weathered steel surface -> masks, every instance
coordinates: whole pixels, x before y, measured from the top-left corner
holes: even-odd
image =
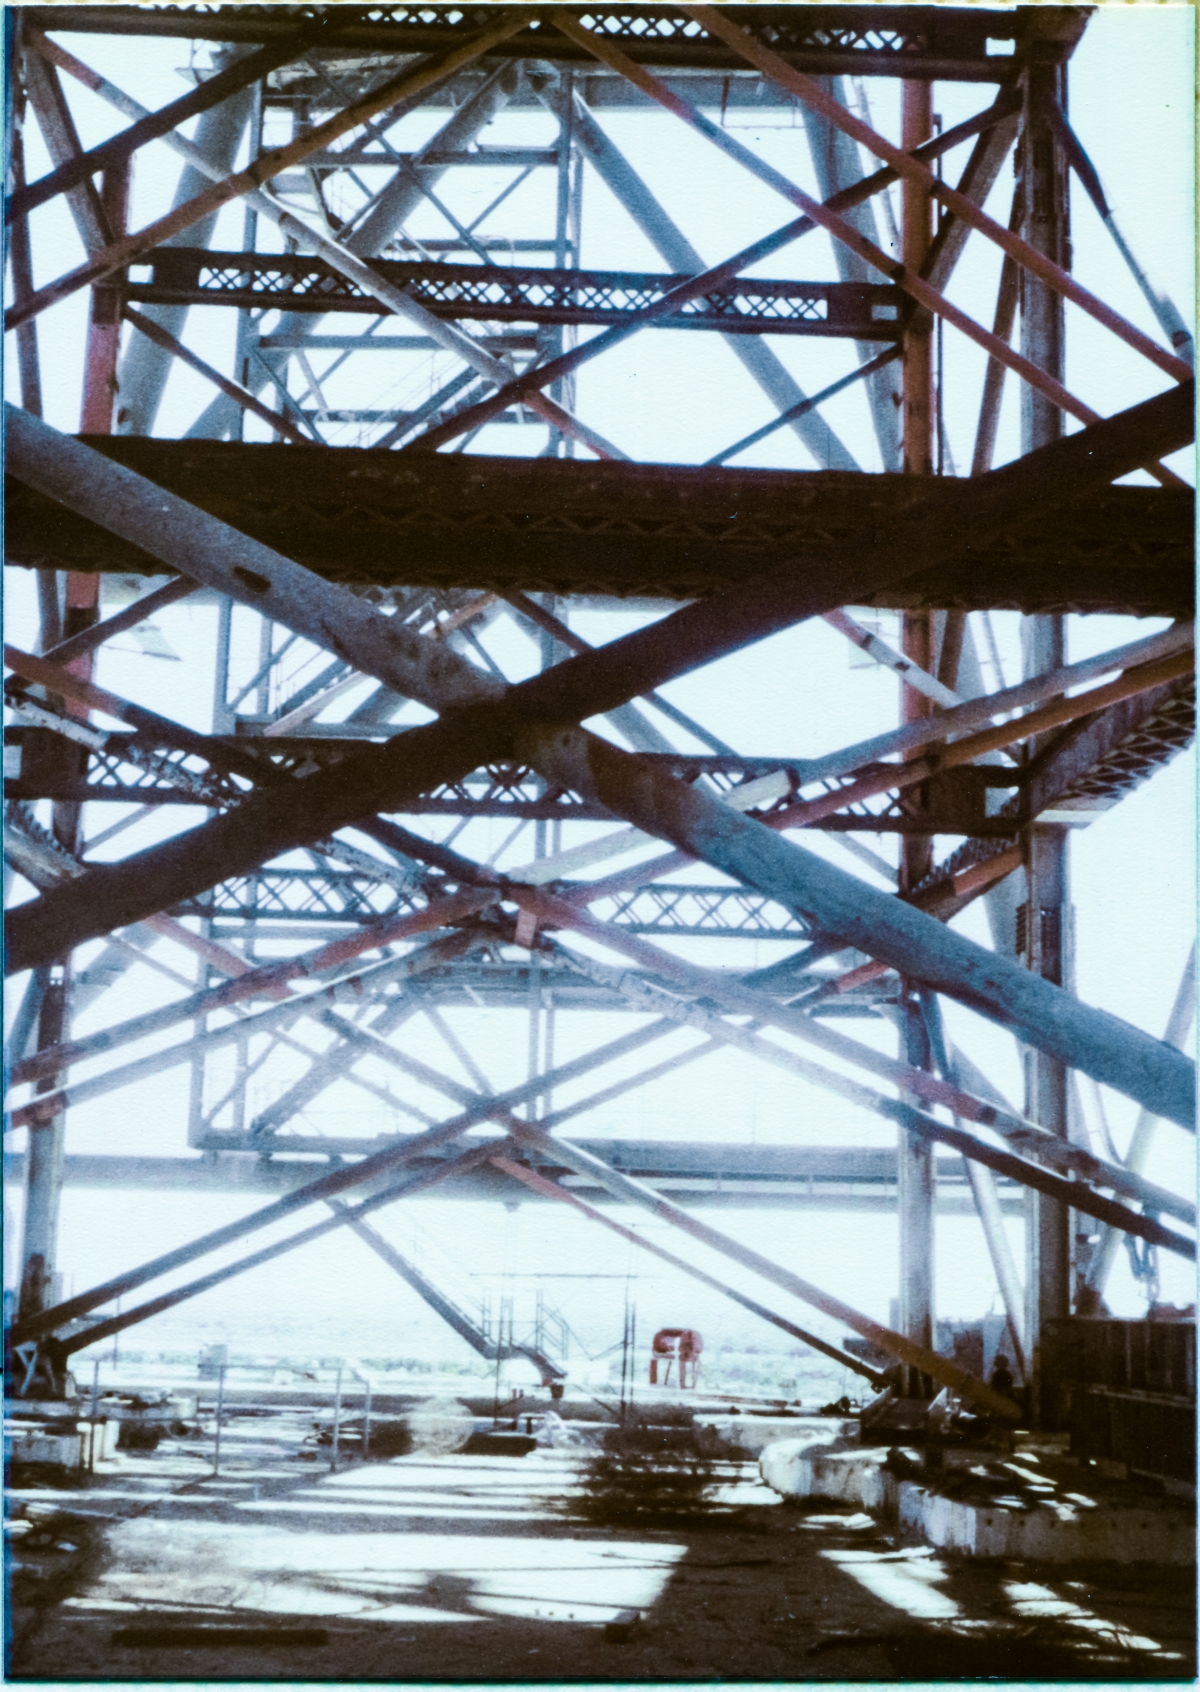
[[[824,568],[829,549],[853,537],[880,538],[921,499],[944,502],[952,524],[962,490],[951,481],[915,486],[899,476],[438,455],[416,459],[379,450],[122,438],[89,440],[99,451],[330,580],[687,599],[731,591],[752,576],[794,557],[796,571]],[[873,584],[868,565],[856,590],[859,603],[912,607],[1103,611],[1186,617],[1194,610],[1193,496],[1179,490],[1111,487],[995,536],[964,535],[962,552],[889,586]],[[9,477],[6,486],[8,559],[29,566],[162,574],[162,564],[140,548]]]
[[[756,6],[752,27],[797,66],[826,74],[855,73],[911,76],[1001,82],[1016,74],[1025,45],[1035,39],[1041,51],[1068,57],[1082,31],[1087,12],[1081,7],[1044,7],[1051,19],[1032,21],[1018,11],[911,6],[793,5]],[[232,41],[266,41],[309,20],[313,7],[257,4],[233,7],[187,6],[78,6],[72,14],[72,30]],[[677,5],[592,9],[588,21],[615,39],[640,62],[699,71],[744,70],[744,60],[703,30]],[[459,8],[388,5],[357,15],[337,32],[343,49],[420,53],[443,50],[502,14],[501,6],[470,4]],[[584,57],[574,45],[546,27],[554,7],[546,7],[545,15],[493,50],[503,56],[577,60]],[[56,8],[32,8],[31,15],[43,29],[62,27]],[[1015,53],[988,52],[990,40],[1014,41]]]
[[[685,274],[399,261],[375,258],[372,267],[443,319],[517,323],[601,325],[627,322],[704,267],[699,263]],[[332,310],[386,316],[381,304],[353,280],[337,273],[317,255],[211,251],[200,247],[164,246],[145,256],[151,278],[128,281],[126,298],[147,303],[217,305],[323,314]],[[873,283],[810,282],[756,278],[732,280],[681,306],[678,312],[658,320],[658,327],[853,338],[870,341],[894,341],[900,336],[906,299],[895,287]]]
[[[446,713],[440,720],[296,785],[286,806],[273,794],[117,865],[103,866],[12,914],[7,969],[28,968],[89,937],[212,885],[234,866],[261,864],[267,856],[397,803],[501,750],[505,739],[548,775],[789,906],[806,919],[1011,1027],[1027,1042],[1089,1072],[1185,1127],[1194,1125],[1195,1070],[1179,1055],[983,951],[911,908],[892,903],[717,802],[578,730],[548,726],[584,719],[703,661],[846,599],[866,553],[901,578],[914,546],[953,558],[960,533],[1003,533],[1038,500],[1055,510],[1067,491],[1098,485],[1192,436],[1194,395],[1190,382],[955,492],[956,516],[940,534],[929,507],[923,505],[846,557],[830,551],[821,581],[794,581],[785,568],[759,576],[725,604],[691,606],[603,649],[588,651],[506,692],[444,648],[439,653],[289,560],[206,518],[204,513],[9,407],[9,458],[23,478],[180,559],[190,574],[253,602],[299,632],[310,632],[368,673]]]

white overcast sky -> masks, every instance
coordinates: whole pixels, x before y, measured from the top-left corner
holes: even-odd
[[[1157,285],[1193,320],[1193,11],[1183,5],[1100,6],[1071,64],[1070,114],[1128,240]],[[1184,755],[1073,840],[1078,994],[1160,1036],[1194,930],[1192,758]],[[670,685],[667,695],[745,753],[813,754],[849,743],[896,721],[895,679],[852,663],[841,637],[820,623],[793,630]],[[579,413],[638,460],[698,462],[767,419],[766,402],[725,348],[705,336],[664,332],[639,336],[580,375]],[[707,1060],[578,1123],[577,1133],[862,1145],[890,1143],[887,1126],[747,1059]],[[146,1328],[138,1344],[201,1330],[210,1338],[246,1330],[248,1302],[298,1332],[336,1321],[348,1284],[379,1323],[421,1326],[414,1301],[356,1241],[336,1237],[318,1252],[285,1260]],[[729,254],[790,216],[785,204],[667,116],[601,113],[601,120],[709,263]],[[885,1320],[896,1277],[895,1220],[868,1215],[729,1211],[712,1219]],[[66,1192],[60,1267],[81,1286],[247,1208],[244,1199],[157,1193],[92,1194]],[[626,1253],[545,1206],[523,1206],[517,1220],[447,1200],[418,1207],[417,1222],[488,1267],[625,1269]],[[127,638],[102,651],[98,681],[202,729],[209,726],[215,621],[211,608],[183,604],[157,619],[164,637],[186,664],[143,656]],[[71,1113],[68,1151],[182,1153],[188,1090],[181,1071]],[[1069,305],[1067,386],[1106,416],[1163,389],[1168,379]],[[182,92],[188,44],[61,34],[64,44],[154,108]],[[67,432],[77,428],[86,302],[79,294],[39,320],[46,419]],[[1074,268],[1083,281],[1151,335],[1157,326],[1084,194],[1072,186]],[[976,1316],[995,1301],[991,1272],[974,1222],[939,1223],[937,1307],[949,1316]],[[662,263],[589,169],[584,192],[584,265],[661,270]],[[946,424],[958,469],[970,463],[983,354],[947,329]],[[425,395],[446,365],[385,358],[337,390],[336,404],[405,405]],[[515,1014],[491,1011],[451,1017],[497,1086],[524,1073],[524,1030]],[[738,113],[739,137],[809,189],[816,189],[803,129],[777,113],[757,127]],[[947,1009],[952,1033],[1018,1102],[1021,1084],[1013,1041],[953,1005]],[[668,1318],[742,1330],[744,1322],[667,1277],[643,1283],[647,1330]],[[776,338],[772,344],[809,393],[849,368],[854,354],[841,342]],[[82,249],[60,202],[34,214],[37,284],[79,263]],[[956,302],[990,323],[999,264],[996,252],[974,236],[949,291]],[[138,156],[131,225],[139,228],[169,205],[179,161],[157,146]],[[373,1134],[399,1125],[361,1093],[340,1089],[311,1113],[310,1126]],[[1084,657],[1163,625],[1116,617],[1070,618],[1069,657]],[[827,237],[816,233],[759,267],[761,274],[820,279],[837,275]],[[155,432],[180,436],[212,395],[200,377],[174,372]],[[552,214],[550,175],[519,193],[493,224],[516,236],[544,232]],[[140,970],[80,1021],[84,1032],[158,1002],[156,979]],[[879,468],[862,393],[851,389],[827,414],[867,470]],[[193,310],[185,339],[212,361],[229,368],[233,314]],[[1163,1126],[1150,1174],[1176,1185],[1192,1178],[1192,1142],[1176,1128]],[[28,648],[35,639],[32,582],[16,570],[6,600],[8,638]],[[623,1019],[559,1017],[559,1058],[616,1035]],[[85,145],[121,127],[115,113],[71,82],[67,92]],[[486,142],[549,142],[554,126],[544,114],[511,112],[481,136]],[[948,127],[988,102],[985,87],[936,85],[934,107]],[[488,641],[513,680],[536,664],[533,646],[502,624]],[[813,467],[786,429],[739,462],[784,468]],[[476,170],[442,183],[460,216],[474,215],[494,188]],[[698,960],[753,966],[776,952],[734,942],[683,947]],[[475,441],[473,452],[535,452],[538,432],[492,427]],[[182,811],[129,831],[111,850],[119,856],[195,819]],[[873,120],[896,140],[899,106],[894,85],[868,80]],[[994,618],[1006,680],[1019,675],[1016,616]],[[1008,380],[997,462],[1018,451],[1016,385]],[[589,639],[608,640],[637,620],[620,612],[576,619]],[[484,858],[501,842],[502,824],[477,824],[459,843]],[[1137,1108],[1104,1092],[1116,1144],[1126,1143]],[[405,1037],[425,1060],[455,1068],[429,1028]],[[441,119],[415,114],[394,132],[397,145],[418,143]],[[1191,1276],[1164,1256],[1164,1297],[1190,1298]],[[802,843],[848,870],[857,867],[836,841],[809,833]],[[241,247],[241,208],[226,209],[213,245]],[[1110,1284],[1116,1308],[1141,1307],[1122,1261]],[[987,209],[1006,222],[1012,177],[1004,172]],[[961,931],[987,942],[982,905],[958,919]],[[32,121],[27,145],[31,178],[48,168]],[[882,1025],[853,1028],[889,1049],[893,1038]],[[410,227],[421,233],[447,233],[433,211]],[[400,1243],[407,1226],[398,1209],[382,1225]],[[261,1107],[279,1088],[265,1079],[251,1101]],[[19,397],[14,358],[5,371],[7,397]],[[90,834],[119,813],[96,806]],[[1169,461],[1192,480],[1191,452]],[[5,1270],[11,1275],[16,1229],[9,1228]],[[528,834],[509,862],[531,855]],[[952,180],[966,151],[946,163]]]

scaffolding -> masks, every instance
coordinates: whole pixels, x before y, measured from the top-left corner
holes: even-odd
[[[537,1196],[612,1223],[578,1194],[643,1207],[899,1360],[914,1397],[939,1382],[1003,1417],[1013,1403],[935,1349],[934,1239],[940,1209],[977,1215],[1036,1417],[1043,1325],[1099,1308],[1118,1239],[1194,1259],[1194,1205],[1144,1172],[1154,1123],[1194,1124],[1190,973],[1163,1041],[1074,995],[1069,840],[1192,741],[1192,490],[1169,461],[1193,440],[1192,342],[1182,316],[1137,264],[1068,112],[1067,69],[1089,18],[1084,7],[642,6],[596,8],[106,5],[8,11],[8,315],[21,403],[7,407],[7,561],[38,581],[39,650],[6,649],[10,1129],[27,1141],[7,1162],[26,1190],[19,1301],[11,1332],[30,1390],[57,1390],[71,1353],[307,1240],[350,1225],[437,1308],[438,1292],[363,1216],[437,1184],[490,1203]],[[741,753],[664,688],[816,618],[900,688],[899,724],[820,755]],[[576,1138],[568,1122],[713,1054],[735,1051],[887,1123],[893,1149]],[[71,1299],[54,1290],[62,1182],[262,1190],[262,1207]],[[697,1203],[897,1208],[899,1313],[890,1328],[698,1218]],[[154,1076],[187,1070],[189,1109],[139,1159],[71,1153],[67,1113]],[[164,683],[154,710],[98,684],[97,654],[119,635],[184,664],[212,693],[206,728],[190,726]],[[190,44],[187,93],[150,112],[85,58],[105,38]],[[1150,314],[1143,328],[1072,272],[1071,181],[1097,209]],[[1098,411],[1067,387],[1067,307],[1135,370],[1136,398]],[[1019,1043],[1025,1097],[1012,1103],[951,1039],[941,1002],[963,1005]],[[78,435],[44,421],[48,336],[87,299]],[[488,1078],[461,1018],[497,1009],[526,1020],[526,1078],[503,1088]],[[292,1237],[140,1303],[135,1290],[312,1204],[323,1218]],[[1132,1098],[1143,1113],[1126,1156],[1082,1131],[1079,1078]],[[1066,618],[1106,611],[1170,624],[1073,661]],[[132,175],[168,146],[183,160],[173,199],[132,228]],[[632,404],[589,409],[632,346],[652,346]],[[990,613],[1021,612],[1020,680],[1004,678]],[[703,1273],[707,1283],[873,1380],[874,1370]],[[136,984],[139,1009],[79,1034],[83,1010]],[[152,619],[187,599],[196,638],[175,654]],[[84,147],[82,101],[102,102],[124,126]],[[978,900],[988,912],[990,949],[950,924]],[[784,170],[771,129],[799,131],[808,156]],[[471,1319],[485,1356],[531,1350]],[[1003,1223],[1024,1216],[1027,1260],[1018,1265]],[[682,430],[680,392],[712,396]],[[975,422],[969,457],[951,443],[968,409]],[[576,1048],[612,1012],[623,1032]],[[785,737],[763,705],[762,742]],[[83,1322],[119,1294],[121,1315]]]

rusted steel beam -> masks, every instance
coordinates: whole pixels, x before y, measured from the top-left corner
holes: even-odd
[[[56,166],[70,165],[82,156],[82,145],[54,66],[30,49],[31,32],[26,29],[23,59],[24,83],[29,102],[35,113],[48,151]],[[84,249],[90,259],[105,249],[113,237],[94,184],[85,176],[67,195],[67,203]],[[26,295],[15,310],[20,310],[22,322],[33,321],[38,290]]]
[[[57,1343],[56,1352],[64,1358],[100,1342],[203,1293],[224,1282],[328,1234],[340,1226],[353,1225],[365,1215],[469,1170],[490,1159],[491,1146],[475,1146],[456,1158],[393,1185],[350,1208],[339,1208],[331,1217],[300,1232],[185,1285],[89,1327]]]
[[[974,477],[988,473],[992,466],[1004,387],[1005,366],[990,356],[986,368],[970,474]],[[1019,270],[1015,259],[1006,254],[1002,264],[993,323],[993,335],[1007,343],[1011,340],[1017,309],[1019,289]],[[1019,182],[1013,196],[1008,227],[1015,233],[1024,223],[1023,187]]]
[[[410,318],[439,344],[456,353],[497,386],[507,378],[508,367],[451,324],[442,322],[403,290],[395,286],[355,253],[353,239],[346,245],[327,234],[324,228],[283,207],[278,200],[253,185],[238,189],[257,213],[273,222],[285,237],[324,259],[337,272],[379,301],[385,309]],[[130,115],[149,116],[136,102],[50,39],[34,31],[39,50],[50,64],[67,72]],[[234,178],[227,176],[227,163],[217,161],[175,131],[166,138],[201,175],[209,178],[215,186],[186,203],[194,208],[203,203],[209,208],[196,219],[202,225],[210,223],[223,200],[212,204],[212,194],[225,194]],[[601,459],[626,457],[596,431],[540,393],[528,401],[530,408],[564,433],[589,446]],[[343,111],[334,123],[347,116]],[[71,278],[59,279],[69,285]]]
[[[1067,271],[1013,232],[1005,229],[965,195],[937,177],[926,165],[897,148],[844,108],[807,75],[793,67],[713,5],[691,4],[684,7],[713,36],[724,41],[780,86],[786,88],[913,183],[921,185],[968,226],[984,234],[1023,267],[1114,333],[1118,338],[1177,381],[1188,381],[1192,371],[1187,362],[1168,352],[1091,293]]]
[[[67,161],[37,181],[17,188],[10,198],[4,216],[8,225],[51,199],[74,188],[99,171],[127,161],[138,149],[174,130],[190,118],[205,111],[316,46],[327,36],[336,33],[337,24],[326,15],[205,79],[197,87],[113,137]],[[31,41],[36,48],[39,32],[34,27]],[[51,27],[61,27],[61,18],[55,18]]]
[[[953,742],[906,765],[881,767],[840,789],[813,799],[798,801],[770,819],[774,827],[807,827],[853,804],[886,791],[901,790],[934,778],[939,772],[973,763],[985,753],[1018,743],[1049,729],[1072,723],[1192,673],[1196,664],[1190,648],[1156,662],[1128,670],[1117,679],[1083,694],[1067,696],[1018,718]]]
[[[63,642],[55,650],[67,649],[64,660],[25,653],[9,644],[4,647],[4,664],[19,676],[63,697],[86,711],[100,711],[152,736],[162,746],[220,761],[221,765],[260,783],[274,779],[270,764],[230,739],[214,737],[195,731],[110,692],[66,667],[77,654],[90,655],[103,640],[91,638],[100,634],[107,624],[96,624],[84,632],[88,638],[86,645]],[[192,578],[183,577],[193,592],[199,584]]]
[[[589,47],[598,57],[804,211],[842,244],[905,291],[922,307],[949,322],[1022,378],[1030,388],[1055,406],[1086,424],[1098,421],[1098,415],[1069,392],[1061,382],[1012,349],[952,303],[920,273],[920,267],[892,257],[863,236],[845,218],[812,198],[650,73],[633,62],[610,41],[581,26],[572,13],[555,13],[555,25],[569,38]],[[815,92],[809,103],[827,116],[829,107],[841,114],[840,128],[855,124],[876,148],[909,183],[925,185],[938,182],[931,170],[881,139],[803,76],[800,81]],[[1190,378],[1191,366],[1166,352],[1077,285],[1066,272],[1060,272],[1072,290],[1069,297],[1091,301],[1109,327],[1121,325],[1146,355],[1182,382]],[[983,214],[966,198],[952,192],[954,209],[979,228]],[[1164,486],[1186,486],[1175,474],[1152,460],[1146,467]],[[787,71],[789,67],[764,48],[756,50]],[[737,26],[725,25],[744,42],[749,40]]]
[[[80,289],[104,279],[225,204],[262,187],[265,183],[379,114],[410,101],[484,55],[494,44],[521,29],[532,14],[528,8],[504,13],[494,23],[432,63],[404,70],[330,119],[283,147],[268,150],[242,170],[235,172],[141,230],[94,251],[86,263],[45,286],[5,316],[6,328],[13,328]]]
[[[930,478],[928,488],[894,478],[821,472],[508,458],[440,453],[414,462],[382,448],[116,437],[93,443],[102,454],[330,580],[357,585],[652,596],[666,601],[738,595],[752,575],[789,559],[795,581],[823,574],[852,550],[863,562],[844,604],[915,608],[1103,612],[1189,618],[1195,613],[1193,494],[1127,485],[1092,489],[1074,503],[1059,489],[1053,519],[1031,490],[1028,523],[1015,518],[999,532],[964,521],[955,478]],[[156,574],[161,566],[142,548],[8,475],[6,479],[6,549],[9,563],[32,567]],[[926,566],[897,581],[866,539],[889,534],[912,516],[918,495],[927,505]],[[958,546],[943,554],[937,535],[957,529]],[[347,493],[354,495],[355,521],[345,522]]]
[[[630,321],[667,288],[687,283],[705,267],[691,249],[687,265],[670,249],[665,261],[676,266],[676,274],[612,269],[602,271],[534,266],[447,263],[372,258],[372,267],[439,317],[448,321],[598,327]],[[128,283],[127,299],[154,305],[194,305],[323,315],[336,311],[387,315],[381,304],[311,254],[228,251],[167,245],[144,256],[150,279]],[[896,340],[902,331],[902,300],[887,285],[816,282],[755,277],[707,287],[688,309],[657,320],[663,328],[714,332],[752,338],[764,334],[853,339],[873,345]],[[839,468],[852,471],[856,465],[843,461]]]
[[[111,433],[117,390],[117,368],[122,316],[120,294],[116,287],[100,285],[91,290],[80,425],[81,434],[106,435]],[[101,204],[110,230],[123,232],[126,225],[130,183],[128,160],[106,169],[101,180]]]
[[[37,325],[32,320],[17,330],[17,357],[22,407],[34,415],[41,416],[43,411]],[[12,291],[15,300],[24,300],[33,293],[33,275],[28,220],[22,216],[12,222],[8,239]],[[24,136],[25,104],[23,90],[18,86],[13,89],[13,119],[11,127],[9,165],[14,191],[19,190],[25,181],[24,164],[25,140]]]
[[[1082,31],[1086,14],[1060,9],[1067,22],[1049,33],[1030,24],[1019,12],[924,5],[776,5],[757,6],[750,23],[813,73],[906,76],[985,83],[1008,83],[1032,48],[1059,60],[1070,55]],[[289,29],[293,19],[266,6],[176,10],[172,5],[100,5],[73,6],[72,27],[79,32],[255,43],[272,40]],[[738,71],[743,62],[719,41],[697,30],[678,7],[633,8],[594,7],[592,14],[646,62],[708,74],[709,87],[720,89],[718,73]],[[497,15],[501,8],[481,6],[467,11],[436,7],[351,14],[338,41],[356,59],[371,53],[420,53],[443,48],[470,31],[479,16]],[[544,26],[533,25],[497,47],[497,56],[577,62],[580,56],[565,44],[549,43]],[[63,27],[58,7],[31,7],[32,17],[45,28]],[[991,43],[998,37],[1012,46],[998,55]]]
[[[1010,153],[1018,128],[1019,114],[1015,111],[999,123],[981,134],[958,182],[957,191],[979,206],[984,205]],[[944,292],[971,231],[963,220],[950,213],[941,218],[923,268],[927,280]]]
[[[1016,1405],[953,1363],[870,1319],[849,1305],[686,1212],[644,1184],[619,1173],[598,1158],[565,1141],[553,1137],[528,1124],[517,1123],[511,1134],[521,1145],[544,1154],[549,1152],[580,1174],[589,1175],[616,1197],[625,1199],[686,1232],[704,1244],[748,1268],[831,1317],[841,1321],[878,1346],[978,1404],[990,1414],[1015,1421],[1021,1415]]]
[[[1021,810],[1034,820],[1064,796],[1095,794],[1097,810],[1112,802],[1113,795],[1134,786],[1154,768],[1156,757],[1164,761],[1194,735],[1194,689],[1185,671],[1184,679],[1117,701],[1040,746],[1028,768]]]
[[[987,535],[1049,513],[1050,509],[1133,469],[1150,450],[1157,457],[1189,443],[1193,433],[1193,387],[1190,382],[978,479],[955,487],[958,513],[943,508],[938,521],[919,507],[891,527],[886,536],[863,537],[862,545],[812,558],[813,572],[798,573],[791,559],[715,603],[698,602],[592,654],[583,654],[527,683],[527,712],[555,720],[577,721],[775,631],[844,604],[861,603],[860,589],[885,577],[898,584],[911,574],[916,557],[925,566],[955,551],[973,553]],[[600,683],[600,673],[611,673],[612,689]]]
[[[589,1219],[606,1227],[631,1244],[637,1245],[678,1270],[721,1294],[815,1350],[867,1379],[878,1388],[884,1384],[883,1377],[861,1360],[812,1334],[712,1276],[686,1262],[642,1235],[624,1226],[587,1203],[559,1183],[508,1157],[497,1154],[490,1159],[494,1166],[533,1191],[571,1206]]]
[[[609,708],[715,657],[815,613],[860,600],[861,591],[911,574],[914,556],[926,564],[941,557],[977,551],[988,535],[1015,523],[1032,520],[1133,468],[1146,449],[1169,452],[1192,439],[1191,393],[1182,386],[952,492],[955,499],[895,517],[887,532],[851,549],[812,557],[813,572],[796,572],[790,561],[747,582],[733,599],[692,605],[620,641],[556,667],[525,686],[531,712],[575,719]],[[327,604],[350,616],[345,596],[321,593],[309,574],[189,505],[19,413],[9,418],[9,473],[71,509],[80,510],[178,568],[246,600],[291,627],[302,614],[318,642],[325,634],[320,622]],[[364,671],[383,661],[377,640],[362,656]],[[286,566],[284,591],[272,591],[272,566]],[[231,561],[217,573],[211,560]],[[234,554],[243,574],[233,575]],[[407,677],[399,690],[413,691]],[[364,619],[372,614],[356,601]]]
[[[340,650],[366,672],[448,713],[445,718],[296,785],[290,805],[250,800],[237,811],[126,862],[91,873],[92,886],[103,885],[108,927],[124,919],[122,899],[136,900],[141,915],[151,886],[157,908],[175,901],[160,894],[186,876],[196,890],[228,875],[231,863],[258,864],[268,853],[324,834],[459,772],[528,738],[538,769],[795,908],[822,930],[837,933],[887,961],[908,961],[909,971],[1053,1051],[1176,1120],[1191,1122],[1194,1079],[1187,1063],[1114,1019],[1093,1011],[892,901],[652,768],[578,732],[546,733],[529,726],[530,718],[571,722],[617,703],[675,673],[798,618],[778,574],[752,586],[734,606],[691,607],[606,649],[584,653],[518,687],[503,691],[447,650],[405,633],[358,601],[111,466],[88,449],[15,412],[10,430],[10,459],[21,456],[24,474],[78,504],[91,491],[110,506],[114,478],[135,518],[138,498],[153,499],[154,546],[168,542],[186,569]],[[12,916],[9,970],[41,962],[30,942],[38,927],[61,953],[63,905],[70,911],[68,934],[74,943],[98,917],[75,886]],[[1084,484],[1121,461],[1112,436],[1128,448],[1128,416],[1046,448],[1057,468],[1078,463]],[[1028,498],[1030,475],[1027,463],[984,479],[968,490],[994,522],[1018,492]],[[1184,400],[1182,386],[1136,410],[1140,421]],[[680,634],[693,628],[698,608],[703,636],[680,650]]]
[[[155,344],[195,371],[215,386],[243,410],[253,413],[296,445],[312,445],[312,437],[284,416],[265,404],[241,384],[227,377],[205,361],[154,320],[126,305],[123,315],[132,326]]]

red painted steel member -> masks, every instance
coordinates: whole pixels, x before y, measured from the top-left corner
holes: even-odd
[[[662,1385],[669,1384],[672,1360],[678,1360],[678,1385],[682,1387],[695,1386],[698,1363],[703,1344],[702,1338],[697,1331],[689,1329],[662,1329],[654,1335],[650,1367],[650,1385],[658,1384],[658,1365],[660,1357],[666,1361]],[[689,1382],[689,1364],[691,1377]]]

